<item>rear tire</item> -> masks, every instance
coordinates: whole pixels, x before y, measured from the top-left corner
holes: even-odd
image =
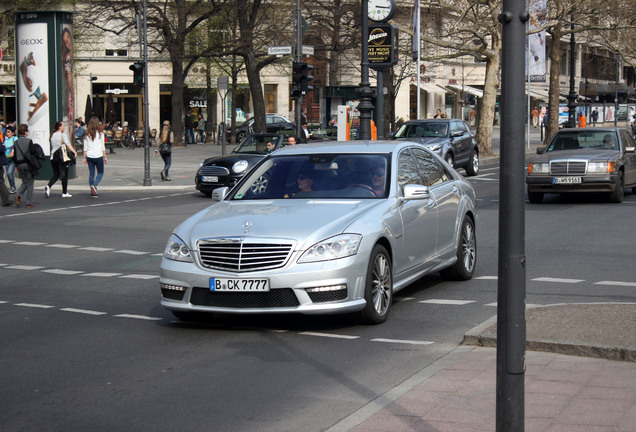
[[[478,175],[479,169],[479,155],[477,151],[473,150],[468,166],[466,167],[466,171],[469,176],[474,176]]]
[[[623,172],[619,170],[619,173],[615,190],[609,194],[609,201],[613,203],[622,203],[624,196],[624,179]]]
[[[446,279],[451,280],[468,280],[472,278],[475,272],[477,255],[476,239],[474,223],[470,217],[465,216],[462,225],[457,252],[457,261],[453,266],[446,269],[441,272],[442,276]]]
[[[386,321],[389,315],[392,302],[393,287],[392,282],[392,269],[390,257],[386,249],[380,245],[376,245],[373,249],[368,266],[364,297],[366,301],[365,308],[361,311],[360,316],[361,321],[365,324],[380,324]]]
[[[454,167],[454,158],[452,154],[450,153],[449,152],[446,156],[445,160],[453,169]]]

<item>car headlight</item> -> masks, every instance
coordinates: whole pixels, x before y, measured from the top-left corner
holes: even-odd
[[[203,166],[204,162],[203,160],[199,165],[198,169],[199,169]]]
[[[549,174],[550,170],[550,166],[549,163],[530,163],[528,167],[528,174]]]
[[[237,174],[244,172],[248,167],[248,162],[244,160],[240,160],[235,163],[232,167],[232,171]]]
[[[164,253],[164,258],[165,258],[177,261],[189,262],[193,262],[191,254],[189,249],[183,241],[177,236],[173,234],[167,244]]]
[[[427,145],[427,148],[431,150],[432,151],[437,151],[441,149],[442,145],[440,144],[435,144],[433,145]]]
[[[306,250],[298,260],[299,263],[303,263],[325,261],[342,258],[356,254],[363,236],[356,234],[342,234],[324,240],[315,244]]]
[[[588,165],[588,173],[604,173],[604,174],[612,172],[614,169],[614,163],[605,161],[603,162],[589,162]]]

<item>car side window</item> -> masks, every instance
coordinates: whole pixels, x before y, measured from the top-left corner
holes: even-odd
[[[398,166],[397,177],[399,194],[403,195],[404,186],[408,184],[416,184],[423,185],[424,183],[420,175],[417,162],[413,157],[408,150],[404,150],[399,154],[398,161]]]
[[[447,181],[451,178],[445,168],[431,155],[424,150],[415,148],[411,150],[413,154],[416,158],[420,168],[424,181],[424,185],[430,187]]]

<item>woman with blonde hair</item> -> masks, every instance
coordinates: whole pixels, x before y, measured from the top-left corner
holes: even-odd
[[[162,128],[160,138],[159,152],[164,162],[164,167],[161,173],[161,177],[162,181],[172,181],[168,173],[171,163],[172,143],[174,139],[174,135],[170,128],[170,123],[168,120],[164,120]]]
[[[45,197],[49,199],[51,188],[59,179],[62,184],[62,198],[69,198],[73,196],[68,191],[68,173],[69,167],[74,161],[77,156],[76,152],[65,133],[65,125],[61,120],[54,124],[52,133],[50,138],[51,150],[51,162],[53,170],[53,175],[45,187]],[[73,154],[73,161],[64,161],[63,154],[64,150],[63,145],[68,155]]]
[[[88,166],[89,172],[89,182],[91,198],[98,198],[97,188],[103,176],[104,170],[104,166],[107,162],[105,147],[105,136],[102,130],[101,123],[94,115],[89,121],[83,142],[84,150],[83,163]],[[97,175],[94,174],[97,170]]]

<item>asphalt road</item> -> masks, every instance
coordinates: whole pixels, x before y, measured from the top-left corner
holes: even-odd
[[[484,163],[481,174],[473,180],[479,199],[477,276],[469,282],[447,282],[435,275],[423,279],[397,294],[390,319],[383,326],[360,326],[345,316],[315,317],[294,316],[256,317],[219,316],[199,323],[179,322],[159,306],[158,269],[162,251],[173,226],[211,202],[198,193],[154,190],[107,193],[98,200],[53,198],[21,218],[7,217],[9,210],[0,213],[2,254],[0,261],[0,365],[0,423],[6,431],[58,430],[77,431],[151,430],[234,431],[322,431],[457,347],[466,331],[496,314],[497,287],[498,167],[494,161]],[[630,226],[636,206],[636,195],[628,193],[623,204],[609,204],[599,197],[574,200],[550,197],[543,205],[526,205],[527,303],[542,304],[570,302],[636,301],[636,282],[630,249],[636,238]]]

